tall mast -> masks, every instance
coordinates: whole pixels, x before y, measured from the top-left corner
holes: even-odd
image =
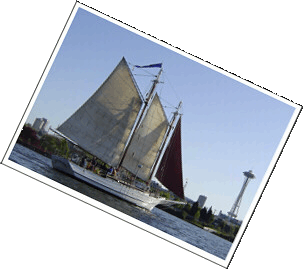
[[[157,79],[153,80],[153,84],[150,89],[144,102],[144,106],[141,113],[136,125],[134,129],[126,146],[120,162],[118,166],[121,167],[123,161],[129,148],[130,144],[135,132],[138,128],[141,123],[142,119],[153,96],[155,92],[156,86],[159,82],[159,79],[162,72],[163,71],[162,68],[161,68],[156,76],[156,78]]]
[[[179,114],[179,111],[181,107],[182,103],[181,101],[180,101],[178,106],[175,112],[174,112],[168,128],[166,134],[165,134],[163,142],[158,152],[158,155],[155,162],[154,163],[152,167],[149,179],[149,184],[155,172],[156,168],[156,167],[163,152],[169,138],[170,133],[173,128],[174,123],[176,119]]]

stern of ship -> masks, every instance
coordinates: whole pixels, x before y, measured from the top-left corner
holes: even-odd
[[[69,174],[69,175],[74,176],[74,173],[70,164],[69,160],[65,158],[56,155],[52,155],[51,160],[52,158],[52,164],[53,168],[64,173]]]

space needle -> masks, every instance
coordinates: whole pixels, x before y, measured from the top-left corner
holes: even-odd
[[[249,172],[243,172],[245,179],[242,187],[239,194],[238,195],[236,200],[233,205],[231,209],[228,213],[228,215],[232,220],[232,218],[236,218],[239,210],[242,199],[243,196],[246,188],[250,180],[255,178],[255,176],[252,171],[252,170],[247,171]]]

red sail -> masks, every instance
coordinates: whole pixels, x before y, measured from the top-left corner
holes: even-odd
[[[156,178],[166,187],[179,197],[184,199],[183,180],[182,168],[181,143],[181,117],[177,124],[173,134],[165,152],[163,156],[158,169],[156,173]]]

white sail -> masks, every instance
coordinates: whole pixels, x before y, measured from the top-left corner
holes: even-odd
[[[125,157],[122,163],[122,166],[136,175],[140,178],[144,180],[149,180],[150,171],[152,166],[155,161],[157,154],[162,142],[167,128],[169,124],[165,113],[161,104],[159,98],[156,93],[152,102],[142,122],[137,130],[135,130],[134,136],[133,136],[128,149]],[[143,167],[139,168],[139,165]]]
[[[59,131],[74,141],[87,151],[107,163],[113,166],[117,166],[121,158],[123,150],[133,127],[142,104],[142,100],[140,96],[136,85],[125,59],[123,58],[112,73],[93,95],[70,117],[58,128]]]

